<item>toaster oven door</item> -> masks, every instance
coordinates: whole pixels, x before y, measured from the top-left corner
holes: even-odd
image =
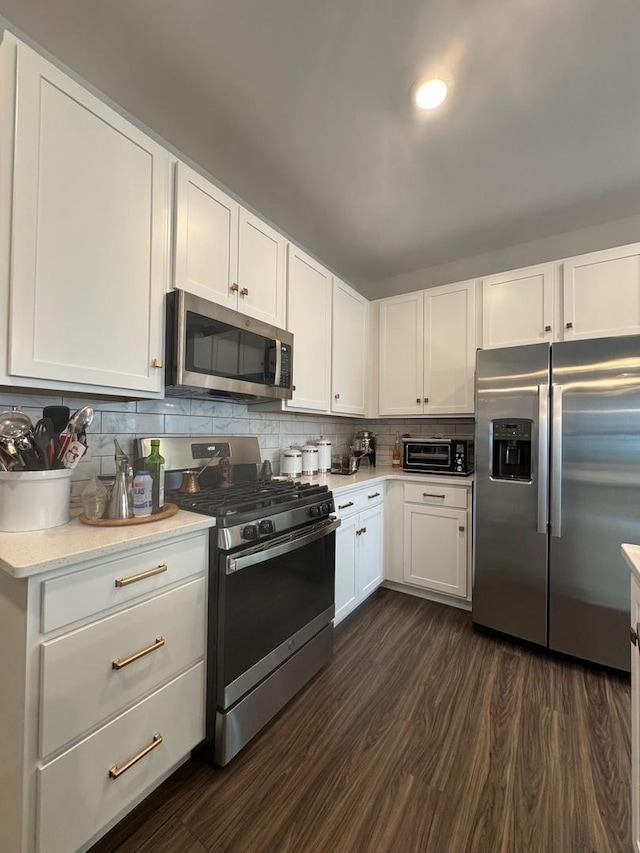
[[[453,466],[451,441],[406,441],[404,447],[404,469],[409,470],[436,472],[444,472],[451,471]]]

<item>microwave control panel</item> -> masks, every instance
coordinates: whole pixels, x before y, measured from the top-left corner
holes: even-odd
[[[290,344],[280,342],[281,364],[280,380],[277,386],[287,388],[291,388],[291,362],[292,348]]]

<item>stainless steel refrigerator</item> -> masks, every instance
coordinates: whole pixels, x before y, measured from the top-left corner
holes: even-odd
[[[623,542],[640,543],[640,335],[478,351],[476,380],[475,547],[473,602],[473,623],[589,661],[623,670],[630,670],[629,615],[629,577],[619,549]]]

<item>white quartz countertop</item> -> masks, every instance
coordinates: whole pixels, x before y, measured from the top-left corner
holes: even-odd
[[[116,555],[132,547],[156,544],[182,534],[209,528],[215,525],[215,518],[180,510],[175,515],[167,519],[131,526],[105,527],[89,526],[75,519],[64,525],[39,531],[15,533],[0,532],[0,568],[15,578],[23,578],[50,570],[67,567],[86,560]]]
[[[302,475],[301,482],[325,484],[334,492],[342,491],[363,485],[388,480],[399,480],[407,482],[424,482],[439,483],[443,485],[450,485],[471,487],[474,479],[473,475],[467,476],[452,476],[433,474],[408,473],[390,466],[378,466],[374,468],[364,465],[354,474],[349,475],[329,474],[320,474],[312,476]]]
[[[159,543],[179,535],[215,526],[215,518],[180,510],[171,518],[146,524],[118,527],[99,527],[86,525],[75,519],[62,526],[41,531],[18,533],[0,533],[0,568],[15,578],[22,578],[47,571],[70,566],[83,561],[116,555],[132,547]],[[364,466],[353,475],[320,474],[313,476],[302,476],[301,482],[325,484],[335,493],[392,479],[407,482],[429,482],[471,488],[474,475],[466,477],[409,473],[387,466],[370,467]]]
[[[640,545],[628,544],[623,544],[621,547],[622,553],[632,572],[640,582]]]

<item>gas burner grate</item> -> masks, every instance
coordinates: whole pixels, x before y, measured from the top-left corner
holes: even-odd
[[[183,493],[179,491],[167,492],[167,499],[184,509],[221,518],[251,513],[257,510],[277,507],[280,511],[296,504],[299,500],[316,494],[321,495],[327,491],[327,486],[307,483],[298,483],[291,481],[280,481],[268,483],[246,483],[228,487],[206,487],[195,493]]]

